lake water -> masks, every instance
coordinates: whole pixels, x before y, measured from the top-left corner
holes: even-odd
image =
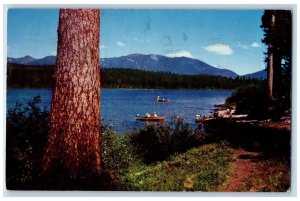
[[[171,122],[175,116],[180,116],[193,127],[197,126],[194,121],[196,114],[202,114],[210,115],[214,105],[217,104],[221,104],[231,95],[232,91],[228,90],[142,90],[120,89],[101,89],[101,116],[103,125],[111,126],[115,130],[119,132],[124,132],[129,131],[135,128],[140,128],[146,123],[135,121],[136,114],[144,116],[147,111],[151,113],[156,112],[160,116],[166,117],[166,123]],[[40,94],[41,98],[41,107],[45,106],[50,109],[52,90],[46,89],[7,89],[7,110],[14,107],[17,102],[25,104],[35,96]],[[171,99],[173,101],[166,103],[156,103],[156,97],[158,96]]]

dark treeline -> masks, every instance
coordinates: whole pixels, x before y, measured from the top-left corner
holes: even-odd
[[[54,67],[49,65],[41,66],[31,66],[27,65],[15,64],[8,63],[7,66],[7,87],[14,88],[52,88],[54,84],[54,80],[52,76],[54,71]]]
[[[241,86],[252,84],[258,84],[262,82],[261,80],[251,79],[237,78],[233,79],[220,76],[198,75],[183,75],[161,72],[153,72],[137,70],[129,69],[101,69],[101,81],[102,87],[107,88],[149,88],[184,89],[235,89]]]
[[[101,69],[101,87],[106,88],[142,88],[165,89],[235,89],[239,87],[254,84],[254,85],[259,84],[263,81],[255,79],[247,79],[239,77],[233,79],[220,76],[198,75],[183,75],[161,72],[153,72],[130,69],[121,69],[116,68],[112,69]],[[54,71],[54,66],[32,66],[8,63],[7,68],[7,86],[10,88],[52,88],[54,83],[53,75]]]

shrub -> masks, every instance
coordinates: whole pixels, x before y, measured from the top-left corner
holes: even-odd
[[[133,132],[130,136],[131,142],[135,148],[136,153],[141,156],[144,160],[144,162],[149,163],[159,160],[163,160],[167,158],[170,152],[170,146],[171,136],[170,127],[159,124],[157,126],[151,125],[146,126],[139,131],[137,132]]]
[[[265,94],[266,94],[264,90],[260,87],[251,85],[251,86],[244,87],[240,88],[230,97],[226,100],[226,103],[231,103],[236,104],[236,113],[248,113],[249,115],[256,116],[260,116],[265,114],[267,110],[267,103]]]
[[[109,128],[101,127],[101,157],[103,164],[104,170],[109,172],[113,178],[114,177],[119,183],[120,181],[127,171],[128,167],[139,162],[138,158],[134,154],[133,148],[130,142],[129,135],[121,135],[116,133]]]
[[[194,132],[189,126],[189,124],[185,123],[183,119],[182,118],[175,120],[175,125],[172,130],[171,139],[172,152],[182,152],[187,150],[200,144],[200,138],[201,137],[203,133],[198,129],[197,128]]]
[[[46,178],[39,175],[40,173],[43,156],[49,130],[49,111],[44,107],[42,110],[39,104],[41,100],[40,96],[36,96],[30,101],[24,105],[17,103],[15,107],[7,111],[6,128],[6,185],[8,189],[68,189],[93,188],[99,184],[96,178],[88,183],[83,182],[76,184],[79,181],[72,180],[56,181],[58,175],[52,175]],[[128,136],[122,136],[115,133],[111,130],[106,128],[101,128],[102,139],[101,152],[104,169],[104,173],[101,177],[104,182],[113,182],[119,184],[128,167],[128,166],[137,161],[137,160],[133,154],[132,148]]]
[[[148,125],[136,132],[134,132],[129,136],[132,144],[135,148],[135,152],[141,157],[146,164],[149,164],[153,162],[160,161],[167,159],[170,155],[177,152],[180,153],[199,145],[206,140],[208,135],[202,132],[200,129],[192,130],[187,123],[184,122],[183,119],[176,119],[172,124],[168,125],[159,124],[155,125]]]
[[[267,99],[265,87],[258,85],[250,85],[248,86],[239,88],[236,92],[232,94],[233,95],[226,99],[226,104],[234,104],[236,107],[236,113],[241,114],[249,114],[250,119],[251,118],[255,118],[259,119],[272,118],[276,120],[280,118],[282,115],[284,111],[282,104],[278,101],[277,100],[271,101]]]
[[[28,182],[32,181],[33,177],[37,176],[40,164],[44,151],[44,147],[46,143],[49,126],[49,111],[45,108],[42,110],[38,105],[41,100],[40,96],[36,96],[24,106],[18,102],[13,109],[9,110],[7,114],[6,129],[7,133],[6,138],[6,169],[7,187],[12,188],[17,185],[19,186]]]

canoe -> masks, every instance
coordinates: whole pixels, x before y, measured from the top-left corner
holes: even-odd
[[[139,117],[135,119],[138,121],[146,121],[159,122],[163,122],[165,119],[165,117]]]
[[[166,99],[161,99],[157,100],[157,102],[170,102],[172,100]]]

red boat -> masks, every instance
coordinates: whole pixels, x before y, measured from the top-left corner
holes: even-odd
[[[135,119],[138,121],[144,121],[159,122],[164,122],[165,121],[165,117],[139,117]]]

